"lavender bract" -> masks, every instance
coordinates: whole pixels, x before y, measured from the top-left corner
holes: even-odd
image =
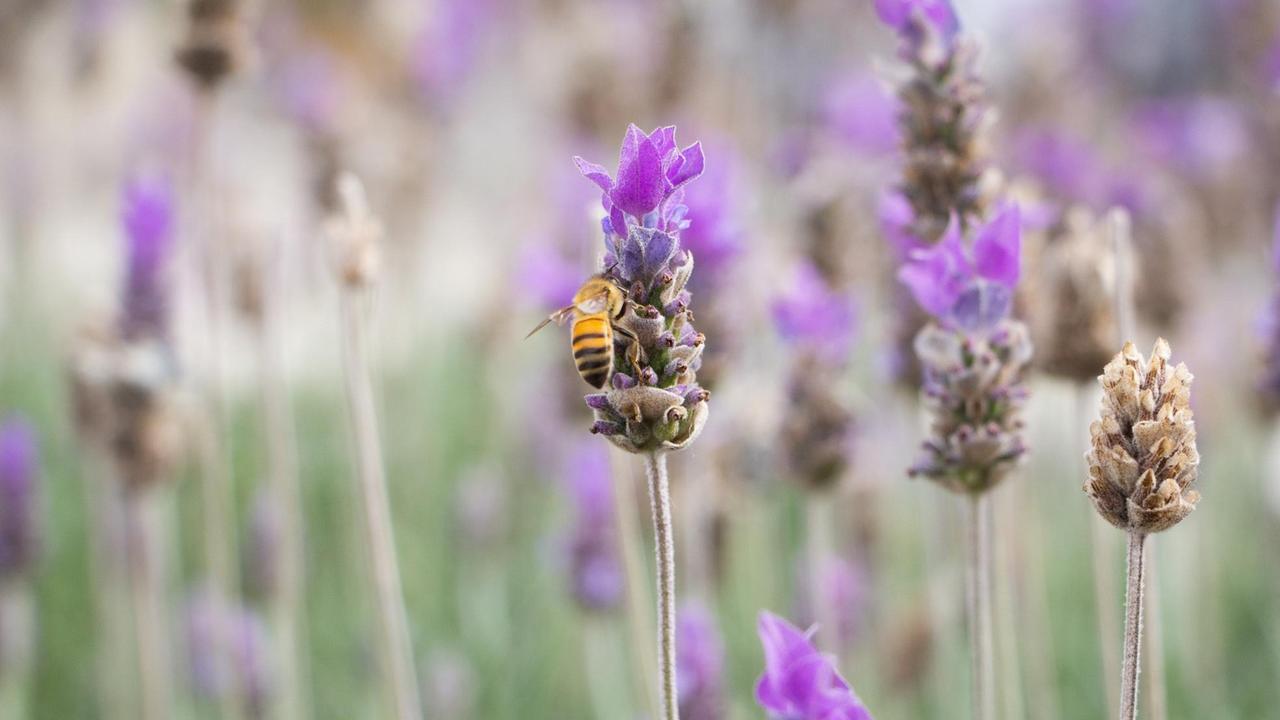
[[[635,453],[682,449],[696,439],[708,415],[708,393],[698,385],[696,376],[706,338],[694,329],[689,309],[691,295],[686,287],[693,271],[693,254],[681,247],[680,231],[687,226],[681,188],[702,173],[704,161],[699,143],[677,150],[674,125],[658,129],[647,135],[632,125],[624,139],[616,181],[600,166],[575,159],[580,171],[603,190],[602,205],[609,216],[601,223],[605,233],[604,276],[626,291],[628,302],[624,317],[613,322],[635,337],[635,348],[617,332],[618,346],[609,390],[584,398],[597,417],[591,431],[604,435],[619,448]]]
[[[871,715],[836,669],[832,658],[819,653],[809,639],[809,635],[800,631],[785,620],[766,611],[759,614],[758,631],[764,649],[765,671],[757,683],[755,693],[758,704],[775,720],[873,720]]]
[[[38,448],[34,430],[26,420],[20,417],[11,417],[0,424],[0,581],[26,573],[31,569],[37,550],[36,486],[38,467]]]

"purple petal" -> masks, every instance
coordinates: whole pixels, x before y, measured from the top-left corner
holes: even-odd
[[[669,184],[664,175],[661,155],[653,143],[633,124],[628,130],[620,157],[616,182],[609,195],[613,204],[625,212],[637,217],[641,217],[657,208],[669,190]]]
[[[975,240],[973,251],[976,272],[979,276],[1010,288],[1016,286],[1020,272],[1021,219],[1019,205],[1011,204],[1000,211],[995,218],[979,231]]]
[[[589,179],[593,182],[605,192],[607,193],[613,188],[613,181],[604,167],[598,164],[589,162],[578,156],[574,156],[573,160],[579,171],[583,176]]]
[[[973,270],[966,256],[957,220],[953,217],[944,236],[936,246],[914,252],[911,261],[899,269],[898,278],[909,288],[919,305],[933,316],[940,318],[946,317],[961,295],[969,286],[973,278]]]
[[[679,187],[701,175],[704,169],[705,161],[702,147],[699,141],[681,151],[680,157],[684,160],[678,165],[673,165],[667,176],[673,187]]]
[[[660,156],[664,159],[676,149],[675,134],[677,126],[671,125],[655,129],[648,137],[658,151]]]

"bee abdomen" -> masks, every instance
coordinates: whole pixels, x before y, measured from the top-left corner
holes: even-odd
[[[601,388],[607,381],[612,367],[613,353],[610,328],[605,320],[594,317],[582,319],[574,325],[572,341],[573,354],[578,371],[585,381],[594,387]]]

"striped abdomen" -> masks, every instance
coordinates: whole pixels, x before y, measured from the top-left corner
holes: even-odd
[[[610,376],[613,363],[613,351],[612,330],[606,315],[602,313],[576,318],[572,326],[572,349],[577,368],[583,379],[595,388],[602,388]]]

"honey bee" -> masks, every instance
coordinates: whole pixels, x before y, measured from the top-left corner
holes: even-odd
[[[625,291],[601,273],[589,278],[574,295],[573,304],[553,312],[525,337],[530,337],[551,322],[561,324],[570,317],[574,317],[571,326],[571,345],[578,372],[587,383],[596,388],[603,388],[612,374],[614,362],[614,334],[629,340],[628,356],[633,364],[637,364],[639,347],[634,334],[615,323],[623,317],[629,305]]]

